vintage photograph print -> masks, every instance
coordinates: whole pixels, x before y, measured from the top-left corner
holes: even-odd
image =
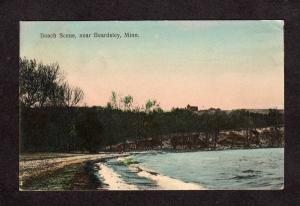
[[[20,21],[19,89],[20,121],[19,190],[23,191],[118,190],[283,190],[284,183],[284,20],[262,20],[206,21],[196,20],[194,21]]]

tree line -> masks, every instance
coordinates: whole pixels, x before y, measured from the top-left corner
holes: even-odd
[[[221,131],[234,130],[238,131],[269,127],[278,128],[283,125],[283,114],[277,110],[270,109],[267,114],[253,113],[246,110],[234,110],[230,112],[226,112],[218,109],[207,110],[200,114],[184,109],[177,108],[170,111],[164,111],[145,108],[145,110],[131,109],[133,110],[115,109],[107,107],[69,107],[21,108],[21,149],[25,151],[89,151],[94,152],[105,147],[109,147],[122,142],[140,140],[148,138],[158,139],[171,134],[200,133],[205,133],[206,139],[212,139],[215,144],[218,142]]]
[[[113,91],[107,105],[103,107],[80,107],[76,106],[83,98],[83,93],[81,89],[77,87],[70,87],[63,76],[58,64],[45,65],[41,63],[37,64],[35,60],[20,59],[20,106],[21,110],[20,117],[20,147],[21,151],[61,151],[65,152],[76,151],[84,151],[95,152],[106,147],[110,147],[115,144],[129,140],[139,140],[147,138],[159,138],[171,134],[203,132],[208,139],[212,139],[215,144],[218,140],[220,131],[227,130],[244,130],[248,131],[252,128],[275,127],[279,127],[283,125],[283,113],[275,109],[271,109],[265,114],[252,112],[245,110],[235,110],[226,112],[216,108],[212,108],[201,112],[195,112],[180,108],[174,108],[170,111],[163,111],[156,99],[148,99],[143,106],[136,106],[132,95],[121,97],[117,92]]]

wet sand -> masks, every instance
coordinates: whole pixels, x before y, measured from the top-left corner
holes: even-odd
[[[35,154],[30,155],[26,154],[26,158],[20,156],[19,169],[19,182],[20,190],[22,190],[23,186],[28,184],[33,181],[37,181],[42,180],[48,178],[52,178],[56,174],[64,171],[70,167],[76,165],[78,168],[78,175],[77,172],[72,181],[76,184],[72,184],[71,189],[79,190],[92,187],[85,185],[90,185],[87,177],[90,176],[89,171],[84,169],[85,162],[98,160],[100,161],[109,158],[121,157],[129,154],[124,153],[120,154],[112,153],[105,153],[88,155],[86,154],[81,154],[67,155],[63,156],[59,154],[52,153],[51,155],[41,155],[44,156],[49,156],[52,158],[44,158],[38,159],[37,155]],[[79,183],[82,182],[82,184]]]

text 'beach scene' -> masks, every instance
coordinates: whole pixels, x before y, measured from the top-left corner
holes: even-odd
[[[53,191],[162,190],[282,190],[284,186],[284,20],[255,20],[210,21],[194,20],[192,21],[20,21],[19,95],[19,125],[20,131],[19,144],[19,191]]]

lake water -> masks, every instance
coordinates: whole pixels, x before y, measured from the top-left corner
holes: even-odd
[[[212,151],[182,152],[175,153],[173,152],[155,152],[136,154],[129,157],[129,161],[120,160],[112,159],[105,164],[110,167],[127,183],[136,185],[140,189],[161,189],[164,184],[171,184],[173,180],[182,182],[182,189],[188,189],[188,187],[184,187],[184,183],[198,185],[207,189],[232,190],[257,189],[261,190],[270,189],[282,189],[284,184],[284,148],[268,148],[266,149],[253,149]],[[180,184],[172,184],[178,187],[173,189],[181,189]],[[167,177],[170,179],[159,178],[157,177]],[[149,173],[142,173],[145,171]]]

